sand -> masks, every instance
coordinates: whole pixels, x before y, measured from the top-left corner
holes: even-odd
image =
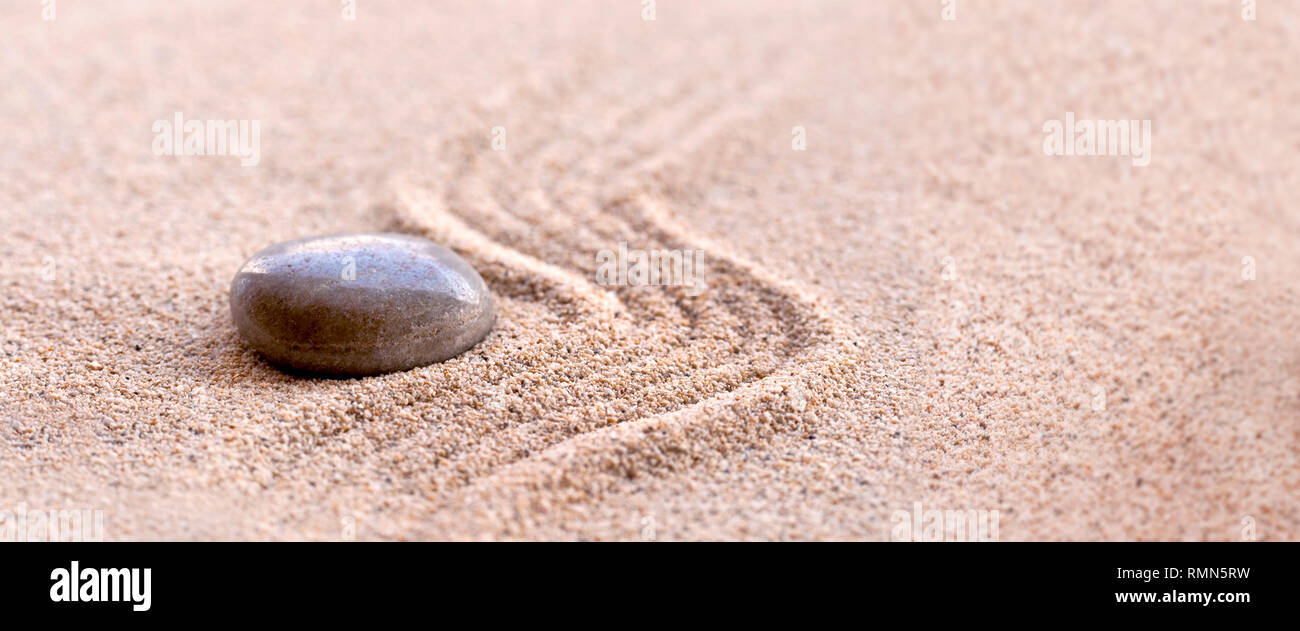
[[[655,21],[643,20],[641,2],[357,2],[354,22],[329,2],[60,2],[53,22],[25,3],[1,8],[0,242],[4,247],[0,425],[0,509],[102,509],[105,539],[585,539],[889,539],[900,509],[997,510],[1000,540],[1286,540],[1300,535],[1300,339],[1296,338],[1300,220],[1288,193],[1298,189],[1300,2],[1261,3],[1257,21],[1242,21],[1235,1],[1079,2],[961,0],[956,21],[941,20],[939,2],[657,2]],[[227,307],[230,278],[246,256],[278,240],[351,230],[395,230],[426,236],[455,249],[479,270],[499,300],[499,326],[480,346],[443,364],[355,381],[287,377],[240,344]],[[260,163],[245,168],[235,156],[154,156],[151,124],[180,110],[187,118],[261,121]],[[1152,158],[1044,156],[1042,125],[1069,112],[1081,118],[1153,120]],[[627,247],[703,250],[708,290],[595,284],[597,251]],[[805,129],[806,151],[792,148],[793,128]]]

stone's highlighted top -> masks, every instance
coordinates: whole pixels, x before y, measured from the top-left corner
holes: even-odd
[[[381,233],[359,233],[314,237],[276,244],[257,253],[240,268],[231,285],[230,305],[234,322],[243,339],[272,363],[292,371],[334,376],[361,376],[404,370],[445,360],[472,347],[486,336],[496,320],[492,296],[479,274],[454,252],[427,240],[406,235]]]

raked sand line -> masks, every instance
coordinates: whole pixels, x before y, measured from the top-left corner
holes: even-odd
[[[778,365],[752,372],[740,368],[746,358],[696,367],[689,373],[665,381],[647,373],[645,383],[619,383],[623,393],[617,399],[652,400],[654,405],[634,405],[611,424],[559,438],[543,451],[492,470],[449,498],[450,504],[476,503],[487,527],[509,523],[509,515],[518,515],[518,501],[538,502],[551,507],[569,500],[587,499],[630,478],[681,469],[706,456],[701,450],[718,454],[756,444],[779,432],[799,429],[805,419],[849,392],[835,376],[851,371],[861,349],[853,340],[854,336],[810,296],[675,224],[662,204],[644,195],[618,195],[602,203],[617,224],[629,226],[644,237],[676,247],[707,248],[712,282],[725,284],[726,290],[711,288],[703,297],[709,306],[692,309],[697,318],[718,319],[718,314],[733,316],[724,300],[742,292],[751,302],[767,304],[778,328],[788,332]],[[618,300],[617,295],[659,292],[659,300],[686,300],[671,288],[601,287],[588,280],[593,271],[555,266],[497,244],[459,220],[435,194],[423,193],[406,180],[396,182],[396,226],[444,241],[480,266],[502,266],[484,275],[495,290],[514,300],[537,300],[530,277],[549,287],[552,296],[574,296],[588,304],[603,305],[580,314],[572,324],[585,327],[630,320],[628,309],[640,300]],[[547,415],[581,414],[584,410],[618,410],[620,402],[577,401]],[[737,341],[744,341],[744,318],[730,332]],[[652,365],[659,357],[635,357],[633,365]],[[580,482],[565,473],[586,470]],[[638,320],[638,327],[653,326],[653,320]],[[595,373],[584,380],[587,384],[602,377]],[[690,352],[686,344],[672,354]]]
[[[613,322],[614,314],[624,309],[617,298],[605,292],[595,291],[572,272],[549,264],[492,241],[449,212],[439,196],[428,194],[399,179],[393,187],[399,206],[394,218],[394,228],[418,232],[457,251],[472,260],[479,272],[497,288],[506,287],[508,295],[525,296],[550,293],[557,302],[572,304],[577,312],[604,321]]]
[[[590,314],[595,320],[580,322],[586,328],[598,327],[621,330],[624,334],[614,338],[620,343],[635,345],[648,334],[644,325],[645,315],[637,319],[637,328],[633,331],[633,319],[629,311],[617,299],[615,293],[598,287],[590,282],[577,276],[575,272],[564,271],[562,278],[573,285],[557,293],[564,295],[602,296],[620,306],[598,314]],[[662,360],[663,356],[642,356],[629,363],[631,382],[624,380],[616,385],[625,390],[630,386],[635,388],[641,380],[645,382],[637,393],[625,394],[622,399],[635,400],[639,395],[660,386],[653,382],[657,376],[662,381],[663,375],[651,370],[657,361]],[[453,243],[465,242],[460,238],[447,236],[448,226],[464,226],[442,211],[445,207],[435,203],[421,206],[407,205],[409,211],[425,213],[425,224],[438,227],[432,232],[424,233],[436,238],[441,235],[451,239]],[[728,366],[711,366],[708,360],[688,365],[689,371],[676,377],[676,381],[706,380],[711,375],[723,376],[729,372],[739,372]],[[599,370],[576,383],[553,385],[541,385],[533,392],[561,389],[566,391],[576,386],[588,385],[605,377]],[[526,266],[510,273],[503,273],[498,276],[525,277],[531,272],[533,258],[516,254],[514,260]],[[639,417],[648,411],[606,409],[605,414],[617,420]],[[565,416],[572,412],[572,405],[546,411],[548,416]],[[506,290],[509,298],[535,301],[543,297],[532,294],[516,294]],[[630,301],[633,307],[647,306],[645,301]],[[419,222],[406,221],[404,225],[409,228]],[[674,359],[688,359],[683,353]],[[691,349],[684,347],[680,351],[685,354]],[[653,288],[651,294],[658,292],[660,288]],[[546,272],[554,267],[540,268]],[[473,259],[474,254],[466,252]]]
[[[858,369],[860,348],[847,336],[837,337],[813,346],[774,373],[675,410],[603,428],[571,438],[535,456],[500,469],[459,493],[456,503],[476,507],[470,511],[450,511],[451,515],[473,514],[483,532],[499,528],[502,536],[523,536],[529,524],[519,521],[520,514],[549,515],[563,523],[564,506],[599,501],[601,497],[646,477],[661,476],[753,448],[782,433],[803,432],[853,394],[848,376]],[[430,534],[454,524],[442,523],[436,514],[431,521]]]

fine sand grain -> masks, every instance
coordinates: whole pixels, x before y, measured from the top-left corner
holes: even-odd
[[[1250,23],[1225,1],[1105,2],[962,0],[957,21],[941,21],[939,2],[659,2],[654,22],[641,19],[641,2],[388,2],[359,0],[355,22],[325,2],[60,3],[52,23],[26,4],[0,8],[0,122],[3,354],[0,358],[0,509],[103,509],[106,539],[889,539],[897,509],[998,510],[1000,539],[1240,539],[1246,522],[1261,539],[1296,539],[1300,525],[1300,316],[1297,312],[1300,158],[1300,2],[1271,3]],[[440,365],[358,380],[300,379],[276,371],[239,342],[227,306],[230,277],[248,255],[276,241],[353,230],[420,234],[454,249],[478,269],[498,299],[498,327],[477,347]],[[1153,120],[1152,164],[1136,168],[1127,157],[1045,157],[1042,125],[1070,110],[1080,118]],[[261,121],[261,163],[243,168],[236,157],[155,157],[151,124],[180,110],[187,118]],[[595,285],[597,251],[628,248],[703,250],[707,290]],[[792,150],[792,128],[806,129],[807,151]]]

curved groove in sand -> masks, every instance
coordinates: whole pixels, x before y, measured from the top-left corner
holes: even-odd
[[[448,211],[439,197],[421,194],[419,190],[399,182],[394,188],[405,214],[399,214],[398,228],[414,229],[468,256],[478,264],[480,273],[496,283],[516,286],[522,281],[511,272],[518,272],[524,282],[558,293],[585,307],[593,315],[609,319],[624,308],[615,295],[589,289],[581,278],[570,272],[526,255],[518,251],[494,242]]]
[[[575,384],[541,384],[529,391],[532,397],[552,402],[543,415],[521,419],[496,431],[501,441],[543,428],[549,437],[545,448],[466,477],[455,501],[466,501],[480,490],[529,492],[566,489],[562,472],[573,468],[575,460],[598,461],[620,454],[605,483],[644,474],[671,463],[670,469],[688,465],[694,455],[645,447],[655,436],[710,431],[734,431],[738,423],[757,440],[778,429],[770,423],[774,412],[803,413],[806,402],[803,394],[852,358],[840,348],[850,342],[847,330],[803,291],[730,254],[673,221],[663,204],[648,196],[616,194],[601,204],[612,225],[624,226],[667,247],[707,249],[710,270],[725,269],[728,287],[706,290],[701,306],[694,307],[696,324],[704,318],[737,342],[742,351],[732,358],[707,358],[683,375],[667,376],[654,372],[664,354],[637,355],[634,347],[620,348],[631,357],[622,366],[637,383],[620,380],[623,395],[604,401],[565,399]],[[633,319],[640,328],[664,328],[651,318],[638,318],[628,310],[649,304],[678,306],[691,300],[670,288],[600,287],[580,270],[548,262],[497,242],[460,219],[439,197],[404,179],[398,181],[398,227],[440,240],[491,271],[484,277],[509,300],[537,300],[537,295],[519,289],[538,284],[592,306],[573,323],[580,327],[627,325],[619,330],[631,331]],[[734,313],[730,301],[767,306],[774,322],[761,323],[771,331],[803,331],[805,337],[787,337],[767,344],[747,336],[745,313]],[[608,377],[597,366],[578,379],[577,384],[589,386]],[[687,343],[668,350],[669,359],[687,361],[693,349]],[[776,354],[778,364],[757,369],[746,364],[758,356]],[[496,447],[466,445],[463,460],[488,453]],[[576,428],[560,420],[576,417],[590,420]]]

